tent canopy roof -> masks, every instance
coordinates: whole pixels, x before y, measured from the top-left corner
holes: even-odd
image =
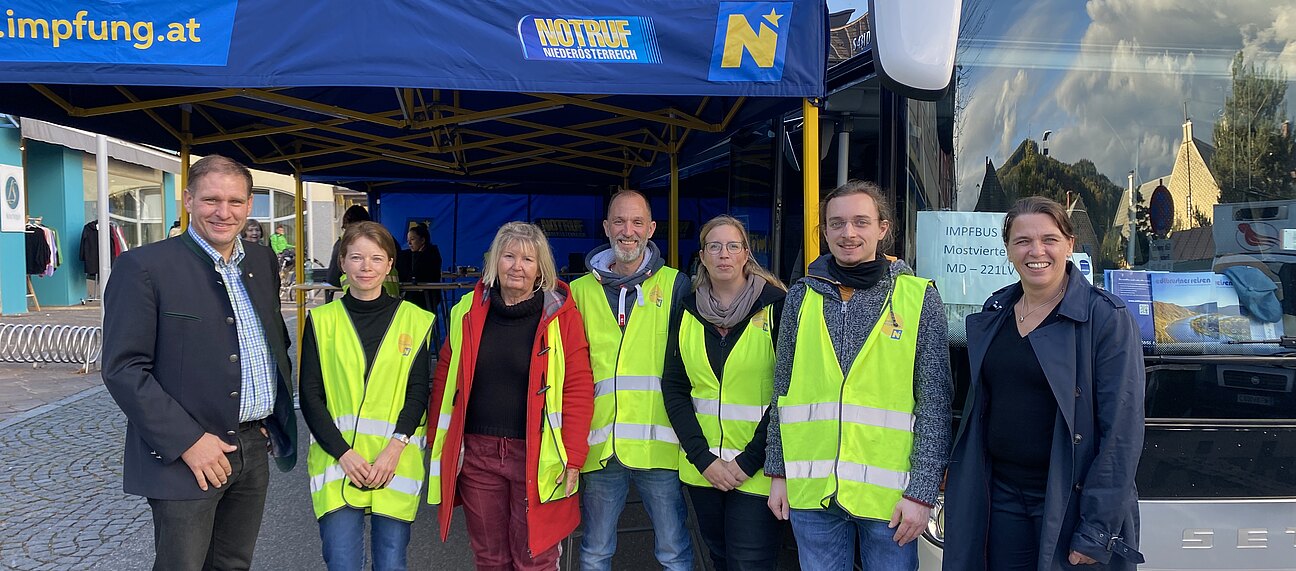
[[[499,185],[522,184],[622,185],[635,171],[695,145],[711,145],[739,126],[796,104],[796,98],[823,96],[826,53],[826,11],[822,1],[713,3],[699,0],[599,3],[586,1],[484,2],[463,0],[393,3],[356,3],[343,0],[279,2],[212,0],[199,3],[151,0],[130,3],[17,0],[14,19],[31,19],[26,37],[0,37],[0,112],[46,120],[163,148],[187,146],[197,154],[220,153],[265,170],[301,173],[304,179],[370,189],[375,184],[429,185],[452,181]],[[120,42],[91,39],[117,22],[126,22],[133,35]],[[78,19],[88,22],[84,37]]]

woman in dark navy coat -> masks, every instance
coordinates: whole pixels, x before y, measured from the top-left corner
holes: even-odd
[[[1018,201],[1005,216],[1003,235],[1008,254],[1021,281],[992,294],[980,311],[965,320],[972,377],[963,421],[952,452],[946,493],[944,569],[951,570],[1133,569],[1144,559],[1138,551],[1138,504],[1135,475],[1143,443],[1144,363],[1138,331],[1122,300],[1091,285],[1069,261],[1075,235],[1068,216],[1059,204],[1037,196]]]

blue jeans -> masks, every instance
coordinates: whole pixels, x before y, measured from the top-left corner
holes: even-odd
[[[613,458],[604,469],[584,474],[581,486],[581,512],[584,529],[580,549],[580,568],[584,571],[605,571],[611,569],[611,559],[616,550],[618,522],[625,505],[630,483],[634,483],[653,526],[655,537],[655,555],[659,563],[668,571],[690,571],[693,566],[693,552],[687,524],[687,508],[677,470],[634,470],[626,468]]]
[[[363,510],[351,508],[342,508],[324,515],[319,521],[324,559],[329,571],[359,571],[365,568],[364,533],[365,514]],[[375,515],[370,518],[372,552],[375,571],[405,571],[407,567],[407,548],[410,538],[411,523],[379,515]]]
[[[915,571],[918,567],[917,541],[911,542],[900,548],[893,539],[896,530],[888,528],[888,522],[868,519],[853,518],[845,514],[826,510],[806,510],[794,509],[789,516],[798,547],[800,564],[803,571],[851,571],[856,537],[859,541],[860,565],[864,571],[875,571],[880,570]]]

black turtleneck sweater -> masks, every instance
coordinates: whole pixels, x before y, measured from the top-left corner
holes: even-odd
[[[311,322],[308,315],[303,341],[300,368],[300,399],[302,415],[314,437],[326,453],[337,458],[351,448],[335,425],[326,405],[326,395],[319,357],[319,350]],[[382,340],[399,306],[399,299],[384,294],[372,301],[358,300],[348,293],[340,299],[361,341],[366,360],[365,379],[367,379]],[[430,381],[427,346],[420,346],[409,375],[405,401],[396,424],[396,432],[409,435],[415,430],[427,409]]]
[[[538,294],[513,306],[505,305],[498,289],[492,288],[489,293],[491,303],[483,328],[466,416],[465,433],[519,439],[525,437],[528,382],[533,348],[543,308],[543,296]]]

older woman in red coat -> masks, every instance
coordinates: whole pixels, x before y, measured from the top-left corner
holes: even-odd
[[[583,325],[567,284],[557,280],[552,254],[542,231],[531,223],[511,222],[500,228],[486,256],[483,279],[451,311],[448,339],[440,351],[428,419],[437,423],[430,474],[429,503],[440,503],[439,518],[442,541],[446,539],[454,506],[463,505],[477,569],[553,569],[557,566],[559,542],[579,524],[578,477],[588,451],[587,437],[593,410],[593,382]]]

